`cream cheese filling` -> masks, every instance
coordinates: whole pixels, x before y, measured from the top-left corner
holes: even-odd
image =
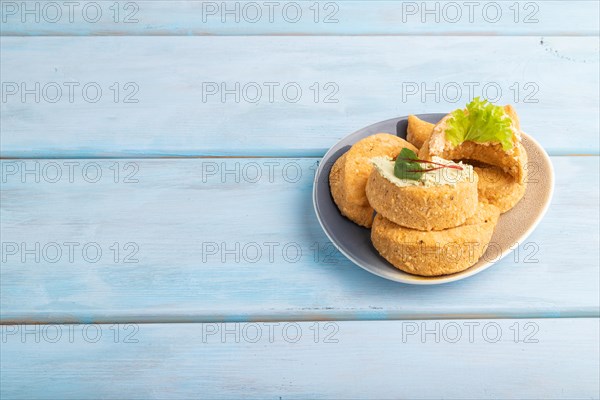
[[[424,172],[419,180],[401,179],[395,176],[394,171],[395,162],[391,158],[385,157],[375,157],[370,160],[383,177],[398,187],[403,187],[418,186],[429,187],[447,185],[454,186],[461,182],[474,180],[474,172],[472,166],[461,162],[457,163],[434,156],[431,161],[445,165],[450,165],[459,166],[463,169],[447,168],[436,169],[432,171]],[[435,168],[440,166],[434,164],[420,163],[423,169]]]

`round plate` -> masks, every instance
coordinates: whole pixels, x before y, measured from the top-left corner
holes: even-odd
[[[331,196],[329,184],[329,174],[334,162],[356,142],[368,136],[382,132],[394,134],[405,139],[408,122],[406,116],[380,122],[364,128],[342,139],[328,151],[321,161],[315,176],[313,192],[313,201],[317,217],[324,231],[339,251],[356,264],[369,272],[390,280],[412,284],[439,284],[463,279],[482,271],[509,254],[516,245],[521,244],[539,223],[547,210],[552,197],[554,184],[554,173],[549,157],[540,145],[530,136],[523,134],[522,142],[528,154],[528,181],[525,195],[518,204],[509,211],[501,215],[487,250],[477,263],[462,272],[438,277],[421,277],[404,272],[394,267],[379,254],[372,244],[369,229],[360,227],[341,215]],[[435,124],[447,114],[436,113],[416,115],[421,119]]]

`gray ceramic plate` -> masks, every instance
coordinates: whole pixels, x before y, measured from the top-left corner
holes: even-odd
[[[341,215],[331,196],[328,179],[330,170],[334,162],[356,142],[365,137],[381,132],[395,134],[402,138],[406,138],[407,117],[401,117],[380,122],[362,129],[344,138],[331,148],[323,158],[316,173],[313,191],[313,201],[317,217],[324,231],[335,246],[347,257],[356,264],[369,272],[390,280],[413,284],[439,284],[463,279],[482,271],[509,254],[517,244],[522,244],[541,220],[549,206],[552,197],[554,184],[554,173],[549,157],[540,145],[528,135],[523,135],[523,144],[528,154],[528,183],[526,192],[522,200],[512,209],[501,216],[494,232],[491,243],[486,252],[479,261],[467,270],[455,274],[438,277],[422,277],[409,274],[397,269],[380,256],[372,244],[370,238],[370,230],[357,225]],[[418,114],[421,119],[433,123],[437,122],[446,114]]]

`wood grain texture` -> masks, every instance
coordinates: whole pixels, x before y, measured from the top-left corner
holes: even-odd
[[[547,319],[543,320],[405,321],[315,323],[311,322],[274,326],[239,324],[155,324],[122,326],[28,326],[29,333],[22,337],[24,326],[3,326],[1,389],[2,399],[78,399],[87,398],[176,399],[180,398],[233,399],[245,398],[300,399],[312,398],[325,399],[396,399],[400,398],[421,399],[441,398],[456,399],[530,399],[599,398],[599,325],[597,319]],[[59,328],[63,337],[55,339]]]
[[[364,126],[393,117],[421,112],[445,112],[464,105],[472,96],[481,95],[494,99],[501,93],[500,102],[516,104],[524,130],[534,136],[551,155],[578,154],[599,154],[599,84],[598,39],[591,37],[418,37],[71,37],[1,38],[3,89],[0,156],[7,157],[132,157],[217,155],[320,156],[339,139]]]
[[[66,5],[50,6],[38,1],[3,1],[2,36],[55,35],[64,36],[73,35],[330,35],[571,35],[598,35],[598,2],[594,1],[519,1],[475,2],[468,6],[464,2],[418,1],[290,1],[266,2],[160,1],[102,1],[92,5],[82,1],[70,11]],[[32,10],[28,15],[24,10]]]
[[[0,325],[0,399],[162,398],[600,398],[599,321],[600,310],[598,157],[552,157],[557,175],[555,198],[547,216],[530,238],[496,266],[471,279],[437,287],[413,287],[379,279],[356,267],[335,250],[318,226],[311,204],[312,178],[318,159],[325,151],[342,136],[373,122],[410,113],[448,111],[465,103],[472,95],[497,96],[500,103],[515,103],[525,130],[538,139],[551,155],[600,154],[598,1],[506,1],[477,3],[473,22],[464,3],[457,3],[463,18],[454,23],[449,2],[335,1],[278,2],[272,22],[260,1],[262,18],[254,23],[248,2],[159,1],[79,2],[71,22],[63,2],[2,1],[0,5],[1,132],[0,157],[46,158],[50,160],[0,160],[0,259],[0,323],[83,323],[88,325]],[[300,5],[303,17],[292,23],[279,12],[283,8]],[[266,156],[291,158],[208,158],[152,159],[167,156]],[[102,15],[96,23],[86,19],[79,8],[94,4],[87,19],[99,8]],[[489,20],[497,4],[503,14],[496,23]],[[52,22],[54,5],[61,7],[62,18]],[[239,12],[222,16],[223,7],[239,7]],[[39,16],[21,12],[39,6]],[[241,88],[221,97],[222,92],[237,85]]]
[[[598,191],[598,157],[552,157],[557,179],[554,198],[546,217],[526,242],[496,265],[472,278],[446,285],[427,287],[405,285],[381,279],[355,266],[333,248],[318,225],[311,201],[312,182],[317,159],[174,159],[152,160],[55,160],[25,161],[2,160],[3,179],[1,195],[2,276],[0,293],[2,322],[183,322],[317,320],[364,320],[430,318],[591,317],[599,316]],[[70,184],[67,167],[49,163],[77,162]],[[40,183],[35,183],[36,172],[21,175],[22,170],[39,171]],[[63,175],[56,184],[56,171],[59,166]],[[91,183],[99,172],[103,174],[97,183]],[[116,184],[114,170],[120,171]]]

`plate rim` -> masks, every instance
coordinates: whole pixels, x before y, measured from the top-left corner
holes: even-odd
[[[333,153],[333,148],[346,138],[360,132],[368,129],[373,126],[389,122],[395,121],[396,124],[402,120],[408,119],[408,115],[404,116],[383,120],[361,128],[343,137],[330,147],[329,149],[321,158],[313,180],[313,188],[312,193],[313,207],[318,221],[321,228],[335,248],[354,264],[366,271],[387,280],[406,284],[421,285],[438,285],[457,281],[468,278],[489,268],[513,252],[513,250],[506,250],[501,253],[500,257],[493,261],[489,261],[477,268],[473,269],[470,267],[466,270],[453,274],[434,277],[424,277],[413,274],[397,269],[410,277],[408,278],[386,276],[362,265],[352,256],[342,249],[332,237],[324,225],[317,206],[317,195],[318,179],[322,173],[325,165],[322,161]],[[546,151],[536,139],[521,130],[523,135],[541,150],[541,155],[547,162],[550,167],[550,171],[549,182],[550,188],[547,202],[543,206],[541,211],[525,232],[515,240],[519,242],[530,236],[537,227],[546,214],[554,197],[555,181],[555,171],[549,155]],[[421,113],[419,114],[410,114],[419,117],[433,114],[448,115],[443,113]],[[395,268],[390,262],[390,267]]]

